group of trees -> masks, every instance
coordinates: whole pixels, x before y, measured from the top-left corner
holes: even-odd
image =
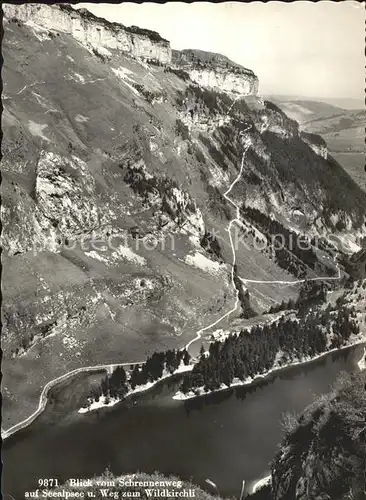
[[[239,127],[236,126],[234,127],[228,125],[224,125],[214,133],[215,140],[221,144],[221,151],[225,158],[230,161],[234,165],[239,165],[240,159],[241,161],[242,150],[239,139]]]
[[[207,147],[209,153],[212,158],[225,172],[228,170],[228,166],[225,159],[223,152],[216,148],[216,147],[211,140],[200,133],[199,138],[203,144]]]
[[[315,252],[311,245],[311,243],[305,235],[299,235],[285,227],[279,222],[255,208],[243,205],[241,208],[242,215],[251,221],[268,237],[272,244],[276,257],[277,262],[279,266],[287,270],[296,276],[300,278],[304,277],[304,267],[301,263],[305,264],[313,270],[318,260]]]
[[[204,164],[206,163],[206,159],[203,153],[199,147],[194,143],[193,145],[192,143],[192,153],[194,153],[196,159],[199,163]],[[190,153],[190,148],[188,148],[188,153]]]
[[[341,262],[344,266],[347,273],[354,279],[362,279],[366,278],[366,248],[362,248],[357,252],[350,256],[346,255],[342,256]]]
[[[107,62],[109,59],[108,57],[100,52],[95,48],[92,49],[92,50],[95,56],[99,58],[103,63]]]
[[[196,212],[196,207],[195,202],[187,192],[183,192],[185,200],[182,202],[176,199],[175,192],[181,190],[177,182],[173,179],[167,176],[163,176],[147,175],[143,168],[133,168],[129,166],[123,180],[148,204],[150,197],[158,194],[161,200],[161,210],[174,219],[178,218],[178,223],[184,222],[187,213],[192,213]]]
[[[148,90],[144,87],[144,85],[136,83],[132,83],[132,85],[139,93],[143,95],[147,102],[152,103],[153,99],[157,97],[158,96],[154,93]]]
[[[247,129],[249,125],[254,125],[249,107],[244,100],[235,101],[221,100],[221,94],[217,94],[220,96],[220,101],[219,108],[217,112],[230,117],[230,122],[219,127],[212,133],[216,143],[220,144],[220,150],[224,157],[232,163],[237,168],[239,168],[243,150],[240,133]]]
[[[171,73],[175,74],[177,76],[184,81],[188,81],[190,78],[189,74],[185,71],[181,69],[178,69],[170,67],[165,67],[164,72]]]
[[[176,120],[175,130],[176,134],[181,136],[183,140],[189,140],[190,136],[189,131],[188,125],[187,127],[178,117]]]
[[[233,275],[233,279],[235,287],[238,292],[238,297],[242,310],[241,317],[248,319],[257,316],[256,311],[252,307],[250,303],[249,289],[244,290],[243,285],[238,275],[237,266],[238,265],[234,264]]]
[[[281,303],[274,306],[271,306],[268,312],[269,314],[276,313],[280,311],[289,310],[298,310],[300,314],[304,314],[309,308],[317,305],[326,302],[327,296],[327,288],[325,284],[321,282],[310,281],[306,281],[302,286],[299,295],[296,300],[291,298],[287,301],[283,300]]]
[[[188,365],[190,361],[190,355],[186,349],[181,350],[170,350],[163,352],[158,352],[149,357],[146,362],[140,365],[131,365],[130,370],[126,371],[123,366],[118,366],[110,375],[103,378],[99,387],[93,389],[89,395],[88,400],[99,401],[100,397],[104,397],[107,402],[111,398],[123,399],[127,395],[129,391],[134,389],[138,386],[157,381],[163,376],[164,372],[174,373],[178,369],[181,364]]]
[[[188,365],[190,361],[190,356],[187,350],[170,350],[163,352],[154,353],[141,367],[139,365],[135,365],[131,373],[129,382],[132,389],[139,385],[143,385],[149,382],[154,382],[158,380],[163,376],[164,370],[168,371],[170,373],[174,373],[178,368],[182,362],[186,365]]]
[[[226,200],[221,192],[217,186],[213,186],[207,182],[206,172],[201,169],[201,176],[202,180],[206,185],[206,189],[208,196],[208,205],[210,209],[214,214],[219,216],[224,219],[229,220],[231,219],[231,212]]]
[[[206,230],[200,241],[200,245],[212,256],[221,263],[224,262],[224,261],[220,244],[218,240],[215,235]]]
[[[232,103],[232,99],[225,93],[212,90],[205,89],[197,85],[189,85],[185,91],[185,100],[191,101],[193,100],[199,107],[204,108],[211,114],[226,113]]]
[[[123,29],[131,33],[148,37],[150,40],[158,43],[161,42],[167,42],[167,40],[161,37],[161,35],[157,32],[148,29],[137,27],[139,26],[132,26],[126,27],[128,26],[123,26]]]
[[[334,312],[330,308],[306,316],[299,320],[282,319],[269,325],[256,325],[250,331],[244,330],[237,335],[232,335],[223,342],[216,341],[210,344],[208,354],[202,350],[199,360],[190,373],[184,376],[181,389],[184,394],[202,387],[206,391],[216,390],[223,384],[229,387],[235,379],[243,380],[267,372],[276,364],[286,364],[302,358],[313,357],[330,349],[340,347],[346,343],[352,333],[356,334],[359,330],[354,312],[344,307]],[[329,344],[327,329],[332,331],[331,340]]]

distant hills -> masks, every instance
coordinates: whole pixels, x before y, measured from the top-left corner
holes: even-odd
[[[330,153],[345,169],[362,188],[366,191],[365,156],[365,110],[361,108],[359,109],[348,109],[328,103],[330,102],[308,100],[304,99],[288,98],[290,96],[272,96],[271,99],[290,117],[298,122],[302,130],[321,135],[326,142]],[[344,103],[344,107],[352,103],[361,105],[363,104],[355,100],[350,100]],[[346,101],[346,100],[340,98],[339,102]]]
[[[364,99],[348,98],[336,98],[314,97],[292,95],[278,94],[263,94],[265,98],[270,100],[291,101],[299,101],[316,102],[330,105],[334,107],[339,107],[343,109],[355,110],[364,108],[365,104]]]

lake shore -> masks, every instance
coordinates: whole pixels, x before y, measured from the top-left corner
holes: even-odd
[[[195,476],[198,484],[203,484],[207,477],[214,481],[227,498],[235,498],[245,478],[247,494],[254,483],[269,473],[268,465],[282,436],[281,417],[287,411],[297,414],[313,401],[314,395],[326,392],[340,371],[355,372],[364,350],[364,346],[356,346],[338,353],[333,353],[304,367],[300,366],[289,369],[279,375],[253,384],[253,389],[234,390],[190,401],[174,401],[172,397],[180,386],[182,375],[177,375],[136,396],[110,409],[83,414],[77,412],[93,384],[97,384],[103,374],[79,376],[63,383],[49,394],[50,403],[35,424],[4,442],[5,451],[7,492],[20,499],[25,491],[31,490],[35,477],[89,478],[101,473],[109,463],[117,464],[117,473],[133,473],[138,470],[151,471],[158,470],[165,475],[173,468],[180,478]],[[226,456],[227,449],[235,459],[222,461],[222,456]],[[24,467],[25,473],[20,480],[16,471]],[[212,445],[218,450],[214,455]]]
[[[106,370],[111,367],[124,366],[130,365],[132,363],[121,363],[123,364],[101,365],[93,367],[85,367],[77,369],[49,382],[44,388],[40,397],[39,405],[36,411],[25,420],[15,425],[6,431],[2,431],[2,440],[4,441],[17,432],[27,427],[43,412],[46,407],[50,390],[60,383],[82,372],[88,372],[92,373],[101,370]],[[199,394],[185,395],[179,392],[174,395],[172,399],[183,400],[187,400],[217,392],[227,390],[233,387],[244,386],[250,385],[273,374],[292,366],[310,363],[333,352],[340,351],[366,342],[365,334],[361,339],[358,337],[341,348],[329,350],[314,357],[303,361],[298,361],[274,368],[263,374],[259,374],[252,379],[240,382],[234,383],[229,387],[225,386],[214,391],[206,392]],[[135,390],[130,392],[128,396],[149,390],[163,380],[167,380],[172,377],[178,374],[176,371],[171,374],[170,373],[156,381],[150,383],[140,387],[136,387]],[[195,364],[189,364],[187,371],[194,369]],[[101,404],[98,408],[108,407],[108,404]],[[121,401],[117,401],[113,404],[116,404]]]
[[[91,402],[88,408],[82,407],[77,412],[83,414],[103,408],[112,407],[121,402],[126,400],[130,396],[146,391],[152,388],[160,382],[179,374],[185,373],[192,370],[194,368],[194,364],[185,365],[182,363],[180,367],[172,373],[170,372],[165,373],[162,377],[157,380],[153,382],[149,382],[143,385],[135,387],[128,392],[123,399],[117,398],[108,398],[110,399],[109,403],[106,402],[104,396],[104,401],[100,400]]]
[[[304,365],[326,356],[331,353],[338,352],[351,347],[364,344],[366,341],[366,337],[364,334],[361,338],[357,337],[345,345],[339,348],[335,348],[319,354],[313,357],[304,358],[304,359],[291,362],[281,366],[275,366],[266,372],[262,374],[255,375],[253,378],[249,376],[245,381],[236,380],[229,386],[223,385],[219,388],[211,391],[206,391],[202,388],[198,388],[195,392],[191,391],[185,395],[179,390],[173,397],[174,400],[184,400],[195,399],[193,398],[209,395],[218,392],[224,391],[234,387],[247,386],[253,384],[259,380],[264,379],[285,369],[293,366]],[[363,357],[358,364],[359,367],[366,365],[364,357]]]
[[[51,390],[61,383],[81,373],[92,373],[105,371],[106,373],[118,366],[124,366],[131,365],[131,363],[123,363],[121,364],[110,364],[82,367],[78,368],[60,376],[48,382],[44,387],[40,395],[38,407],[29,417],[8,429],[1,431],[1,437],[3,441],[5,440],[17,432],[27,427],[42,414],[46,407],[48,401],[48,397]]]
[[[262,477],[254,482],[251,486],[250,493],[252,494],[259,491],[263,487],[271,484],[272,476],[270,474]],[[366,369],[366,346],[364,352],[361,358],[357,364],[361,372]],[[340,349],[330,351],[317,357],[312,359],[312,361],[318,359],[326,354],[328,354],[333,351],[339,351],[348,347],[353,347],[352,346],[346,346]],[[358,343],[352,345],[362,345],[366,339]],[[301,362],[296,364],[302,364]],[[308,361],[304,363],[308,363]],[[287,365],[290,366],[292,365]]]
[[[255,493],[265,486],[270,485],[271,483],[272,478],[271,474],[270,474],[261,478],[255,482],[251,486],[251,494]]]

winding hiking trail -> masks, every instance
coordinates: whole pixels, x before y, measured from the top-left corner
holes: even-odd
[[[189,342],[185,347],[186,348],[190,347],[195,342],[201,338],[202,333],[212,328],[237,310],[239,302],[239,292],[235,286],[234,277],[234,269],[236,262],[236,253],[231,231],[233,224],[243,225],[240,216],[240,207],[228,196],[235,185],[241,178],[244,166],[245,156],[251,145],[250,139],[246,141],[244,140],[244,150],[242,155],[240,171],[237,176],[223,195],[227,201],[233,205],[236,211],[236,217],[230,221],[227,231],[228,231],[232,254],[232,262],[231,277],[232,285],[235,290],[236,294],[235,304],[233,308],[222,316],[219,319],[197,331],[196,337]],[[337,264],[337,254],[334,258],[338,272],[338,277],[320,277],[297,280],[290,281],[274,280],[255,280],[238,277],[242,283],[273,284],[293,285],[312,281],[337,280],[341,279],[341,272],[339,267]],[[261,127],[260,133],[262,134],[268,127],[268,119],[265,117]],[[252,127],[250,124],[247,128],[240,132],[240,136],[245,137],[245,133],[249,131]],[[227,113],[228,115],[238,99],[237,97],[231,105]]]
[[[232,226],[236,223],[242,225],[240,218],[240,207],[228,196],[242,175],[246,153],[251,145],[250,138],[245,138],[245,133],[251,129],[252,125],[249,126],[240,132],[240,136],[244,138],[244,146],[239,173],[223,195],[228,202],[233,205],[236,211],[235,218],[230,221],[227,230],[232,252],[232,262],[231,277],[232,285],[235,290],[235,305],[218,319],[210,324],[198,330],[195,337],[181,349],[187,349],[195,342],[199,340],[204,332],[214,327],[237,310],[239,302],[239,292],[235,286],[234,277],[234,267],[236,263],[236,253],[231,231]],[[91,372],[105,370],[110,373],[117,367],[131,366],[143,364],[145,361],[130,362],[90,366],[78,368],[71,371],[48,382],[44,387],[41,393],[37,410],[31,415],[23,421],[2,432],[2,439],[4,440],[20,430],[30,425],[44,410],[47,404],[49,391],[57,384],[64,381],[73,376],[83,372]],[[238,277],[244,283],[260,283],[292,285],[302,283],[306,281],[335,280],[340,279],[341,275],[339,267],[337,266],[339,277],[324,277],[310,278],[306,280],[281,281],[252,280]],[[228,110],[227,114],[229,114],[235,104],[240,97],[235,98]],[[260,134],[264,131],[268,125],[268,121],[266,119],[261,127]]]
[[[236,253],[232,237],[231,230],[233,224],[237,222],[240,224],[240,208],[228,195],[231,191],[235,185],[240,179],[242,175],[244,165],[245,155],[250,146],[249,141],[245,146],[244,151],[242,157],[240,170],[237,176],[223,195],[227,201],[228,201],[235,207],[236,211],[236,217],[230,221],[227,231],[229,235],[229,238],[232,251],[232,262],[231,277],[232,285],[235,291],[235,304],[233,308],[227,312],[217,320],[210,324],[204,327],[197,331],[196,337],[189,342],[185,347],[188,348],[195,342],[200,339],[203,332],[210,329],[215,326],[227,317],[237,310],[239,302],[239,293],[235,285],[234,278],[234,269],[236,262]],[[239,134],[244,137],[244,133],[251,129],[251,125]],[[229,108],[231,109],[233,105]]]

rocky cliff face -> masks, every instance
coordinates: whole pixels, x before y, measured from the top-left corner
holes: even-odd
[[[256,95],[258,91],[258,79],[252,71],[234,63],[222,55],[193,50],[174,51],[174,57],[172,61],[172,52],[169,42],[161,37],[158,33],[136,27],[126,27],[117,23],[111,23],[95,16],[84,9],[76,10],[67,5],[43,5],[30,3],[21,6],[9,4],[5,4],[3,8],[5,17],[9,19],[15,19],[47,29],[69,33],[87,48],[98,52],[104,57],[109,58],[113,56],[110,50],[118,50],[146,61],[155,61],[166,66],[173,62],[175,67],[184,68],[192,80],[205,87],[235,94],[248,95]]]
[[[49,5],[33,4],[29,3],[21,6],[7,4],[3,6],[5,16],[10,19],[15,18],[24,22],[37,25],[49,30],[55,30],[71,34],[78,41],[91,50],[101,51],[104,56],[113,56],[107,49],[118,50],[130,54],[134,57],[146,60],[153,60],[165,65],[171,61],[171,52],[170,43],[155,32],[134,27],[129,28],[117,23],[111,23],[93,15],[85,9],[76,10],[66,5],[59,4]]]
[[[173,63],[176,67],[183,68],[189,75],[192,80],[204,87],[234,94],[249,95],[256,95],[258,91],[258,78],[252,71],[241,66],[233,62],[225,56],[218,54],[196,50],[187,50],[179,51],[173,50]]]

